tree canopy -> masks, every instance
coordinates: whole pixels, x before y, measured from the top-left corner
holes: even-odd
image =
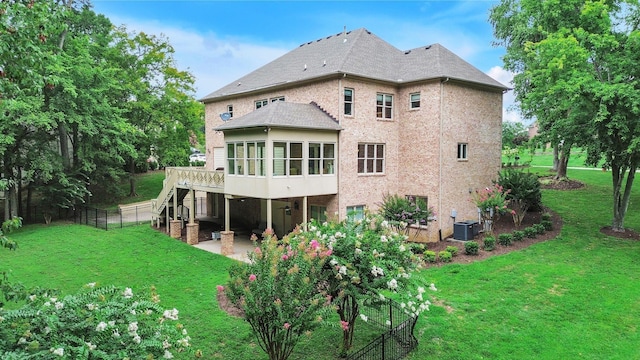
[[[173,58],[173,49],[166,38],[127,31],[125,27],[116,28],[105,16],[94,13],[89,1],[67,0],[17,1],[0,2],[0,161],[2,177],[6,180],[8,194],[4,214],[6,220],[20,214],[28,219],[34,193],[45,205],[45,216],[56,208],[72,207],[90,198],[91,191],[118,195],[116,186],[127,173],[131,174],[145,167],[153,146],[163,165],[183,165],[187,162],[191,138],[196,138],[203,125],[203,107],[194,98],[193,89],[194,77],[187,72],[179,70]],[[130,194],[136,195],[133,181]]]
[[[572,147],[579,146],[588,151],[587,165],[603,165],[611,169],[613,188],[613,214],[612,229],[624,232],[624,220],[635,175],[640,159],[640,128],[637,123],[640,112],[640,97],[637,65],[640,55],[640,7],[637,0],[555,0],[549,1],[527,0],[504,0],[491,9],[490,20],[493,26],[497,44],[505,47],[507,52],[504,58],[505,68],[516,73],[514,78],[516,98],[525,116],[538,120],[541,135],[565,152],[564,166]]]

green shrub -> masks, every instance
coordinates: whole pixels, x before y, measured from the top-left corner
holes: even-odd
[[[531,211],[539,211],[542,207],[542,197],[541,186],[537,175],[531,173],[513,169],[507,169],[499,173],[499,177],[497,183],[502,186],[505,190],[510,190],[507,196],[507,200],[519,200],[526,204],[526,208]]]
[[[424,261],[431,263],[435,263],[436,261],[436,255],[435,251],[430,250],[426,250],[423,254]]]
[[[410,243],[410,250],[413,254],[420,255],[425,253],[426,247],[424,244]]]
[[[454,246],[447,246],[446,249],[447,252],[451,253],[451,254],[454,258],[458,253],[458,247]]]
[[[544,233],[546,230],[544,225],[539,223],[532,226],[535,230],[536,230],[537,234],[544,234]]]
[[[452,254],[449,252],[445,250],[438,252],[438,256],[440,260],[441,261],[446,263],[452,261]]]
[[[0,329],[0,353],[3,359],[90,359],[120,359],[173,358],[173,354],[185,351],[192,352],[187,332],[179,322],[177,309],[167,310],[158,304],[159,298],[153,287],[150,294],[139,295],[130,288],[121,288],[113,286],[95,287],[95,283],[90,283],[77,293],[60,297],[48,294],[40,295],[33,294],[20,308],[13,310],[0,310],[0,318],[2,322]],[[89,351],[96,356],[90,356]]]
[[[550,231],[553,230],[553,225],[551,221],[549,220],[542,220],[540,224],[544,227],[546,231]]]
[[[520,230],[515,230],[512,235],[514,241],[521,241],[524,239],[525,235],[524,231]]]
[[[477,255],[479,250],[479,244],[475,241],[469,241],[465,243],[465,253],[468,255]]]
[[[547,212],[546,212],[541,215],[541,220],[544,221],[550,221],[551,219],[551,214]]]
[[[489,251],[493,251],[491,250],[495,249],[495,243],[496,241],[494,236],[486,236],[484,239],[484,250]]]
[[[503,246],[509,246],[512,244],[513,238],[511,234],[507,233],[502,233],[504,234],[499,234],[498,239],[498,243]]]
[[[527,238],[535,238],[537,235],[538,234],[537,229],[536,229],[532,226],[533,227],[528,227],[524,229],[524,233]]]

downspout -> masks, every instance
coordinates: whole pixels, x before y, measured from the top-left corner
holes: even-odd
[[[340,157],[341,152],[340,145],[341,135],[341,131],[338,131],[338,137],[336,147],[336,151],[338,163],[335,169],[338,185],[337,207],[338,219],[342,219],[341,215],[340,215],[342,207],[341,204],[341,184],[340,177],[341,171],[338,169],[341,165]],[[343,73],[343,77],[339,79],[338,98],[339,105],[338,108],[338,114],[339,112],[338,121],[341,126],[342,125],[344,105],[343,88],[342,79],[347,77],[347,73]],[[355,92],[351,95],[354,97],[352,100],[352,104],[355,104],[355,96]],[[352,113],[356,110],[352,107]]]
[[[449,81],[448,77],[443,81],[441,81],[440,96],[440,121],[439,152],[439,180],[438,213],[442,215],[443,213],[443,184],[443,125],[444,115],[443,117],[444,109],[444,84]],[[440,230],[442,230],[443,223],[440,221]]]

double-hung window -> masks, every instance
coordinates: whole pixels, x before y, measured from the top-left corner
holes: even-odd
[[[344,91],[344,115],[351,116],[353,115],[354,95],[354,91],[353,89],[345,88]]]
[[[420,108],[420,93],[414,93],[410,94],[410,109],[416,109]]]
[[[280,97],[271,98],[270,101],[271,102],[281,101],[285,101],[285,97],[284,96],[280,96]]]
[[[385,157],[384,150],[384,144],[373,144],[363,143],[358,145],[358,174],[380,174],[384,173],[384,161]]]
[[[457,152],[457,159],[460,160],[467,160],[467,150],[468,144],[466,143],[458,143]]]
[[[265,176],[266,169],[265,168],[265,142],[247,142],[247,170],[249,176]]]
[[[357,205],[355,206],[347,206],[346,211],[347,209],[347,217],[354,220],[361,220],[364,218],[364,214],[365,206],[363,205]]]
[[[233,116],[233,105],[228,105],[227,108],[227,113],[228,113],[230,118],[234,117]]]
[[[376,101],[376,114],[377,118],[382,119],[392,119],[393,109],[393,95],[387,94],[382,94],[378,93]]]
[[[245,175],[244,171],[245,167],[245,144],[242,142],[235,143],[227,143],[227,150],[228,172],[231,175]]]
[[[308,161],[309,165],[308,172],[311,175],[334,174],[335,156],[335,144],[331,143],[309,143],[309,157]]]
[[[228,172],[230,175],[247,176],[265,176],[265,142],[234,142],[230,143],[227,143],[227,154]]]
[[[312,205],[310,207],[310,215],[311,219],[315,219],[321,223],[326,221],[327,220],[326,213],[326,206]]]
[[[299,142],[274,142],[273,147],[273,176],[302,176],[303,145]]]

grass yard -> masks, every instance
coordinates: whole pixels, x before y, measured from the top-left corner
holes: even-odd
[[[424,270],[417,275],[437,285],[436,304],[420,318],[415,330],[421,345],[407,358],[415,359],[640,359],[638,323],[640,306],[640,242],[621,240],[604,236],[598,230],[611,222],[611,174],[599,171],[569,170],[569,177],[587,182],[585,189],[569,191],[544,191],[544,203],[563,216],[565,225],[559,238],[516,252],[467,265],[455,264]],[[232,260],[191,247],[144,226],[107,231],[67,224],[57,224],[52,226],[32,225],[10,235],[20,243],[17,252],[0,251],[0,269],[11,269],[13,278],[26,284],[57,288],[64,292],[72,292],[89,282],[133,287],[134,292],[146,291],[154,284],[165,308],[177,308],[195,347],[203,350],[205,359],[267,359],[254,340],[248,324],[219,310],[215,299],[216,285],[224,283]],[[299,344],[291,359],[335,359],[341,338],[339,327],[326,327]],[[626,226],[640,232],[640,192],[636,186],[626,219]]]

